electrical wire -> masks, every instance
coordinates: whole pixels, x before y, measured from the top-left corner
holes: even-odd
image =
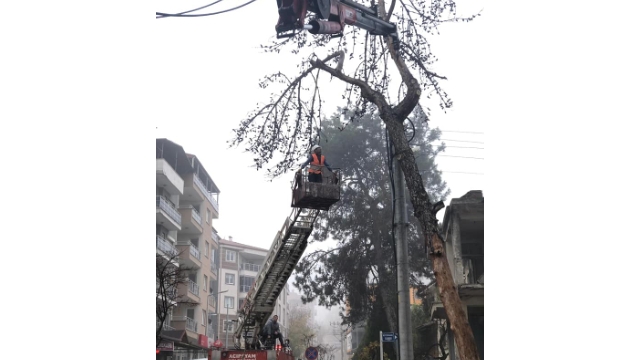
[[[215,15],[224,13],[232,11],[241,8],[250,4],[256,1],[257,0],[251,0],[247,2],[236,7],[221,11],[211,13],[199,14],[192,14],[188,15],[184,14],[171,14],[159,12],[156,12],[157,18],[172,17],[201,17]]]
[[[454,173],[461,174],[478,175],[485,175],[482,173],[466,172],[450,171],[441,171],[444,173]]]
[[[211,3],[198,8],[186,11],[176,14],[177,15],[181,15],[189,13],[206,8],[216,4],[224,0],[218,0]],[[157,16],[157,18],[162,18],[167,17],[169,16],[162,15],[161,16]]]
[[[473,159],[484,160],[484,158],[472,157],[463,156],[449,155],[444,155],[438,154],[437,156],[447,157],[464,158]]]
[[[441,141],[445,141],[460,142],[471,143],[484,144],[484,142],[472,141],[455,140],[449,139],[438,139]]]
[[[451,146],[447,145],[446,148],[459,148],[476,149],[485,149],[482,147],[473,147],[457,146]]]
[[[477,132],[463,131],[445,130],[440,130],[441,132],[456,133],[460,133],[477,134],[484,134],[484,132]]]

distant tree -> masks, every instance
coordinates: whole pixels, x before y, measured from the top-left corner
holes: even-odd
[[[188,285],[188,274],[196,269],[185,266],[178,266],[179,260],[179,252],[171,253],[156,254],[156,336],[157,346],[160,344],[163,327],[172,308],[180,305],[184,305],[192,307],[197,306],[199,303],[188,298],[188,296],[179,294],[178,289],[181,285]]]
[[[301,306],[291,308],[291,313],[289,319],[289,329],[288,336],[293,354],[297,357],[301,357],[304,353],[305,349],[309,346],[309,342],[317,333],[316,325],[314,323],[312,313],[309,307]]]

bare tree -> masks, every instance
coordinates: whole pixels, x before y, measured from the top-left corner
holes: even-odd
[[[424,92],[428,102],[433,95],[443,110],[453,105],[438,81],[447,79],[430,69],[436,60],[427,39],[428,35],[437,35],[439,26],[446,22],[471,21],[476,15],[458,18],[455,0],[391,0],[388,8],[384,0],[376,0],[379,18],[396,22],[399,47],[395,47],[391,36],[375,36],[354,27],[346,28],[337,43],[328,35],[314,37],[303,31],[291,38],[265,47],[266,51],[279,52],[289,46],[293,46],[292,53],[298,53],[301,49],[313,47],[316,52],[324,52],[324,57],[313,54],[299,65],[299,76],[288,76],[281,72],[267,76],[259,83],[261,87],[278,86],[267,104],[260,105],[236,128],[232,146],[248,141],[247,150],[255,154],[255,164],[258,169],[275,160],[276,164],[267,171],[276,177],[296,167],[308,152],[315,139],[321,140],[322,101],[319,80],[321,72],[345,83],[344,106],[353,111],[349,118],[352,122],[367,113],[376,112],[386,126],[406,181],[415,216],[419,222],[438,288],[462,360],[479,360],[478,351],[447,261],[442,235],[438,231],[436,213],[445,206],[440,202],[434,204],[427,193],[412,149],[405,134],[403,122],[412,112],[418,111],[427,122],[430,115],[430,101],[423,106],[419,103]],[[348,64],[355,58],[357,65]],[[392,84],[397,86],[390,92]]]
[[[171,309],[179,305],[185,305],[191,307],[199,305],[199,302],[191,300],[185,295],[180,295],[178,290],[180,286],[186,286],[188,283],[188,274],[196,270],[196,269],[184,266],[179,266],[179,252],[169,253],[156,254],[156,318],[157,324],[156,335],[157,347],[161,341],[161,335],[163,328]]]

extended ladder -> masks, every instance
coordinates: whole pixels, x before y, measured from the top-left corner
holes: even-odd
[[[276,301],[298,262],[302,256],[307,245],[307,241],[313,229],[313,225],[318,215],[320,210],[301,208],[294,208],[291,214],[286,220],[281,230],[277,233],[260,272],[248,293],[242,306],[238,313],[238,322],[234,336],[235,347],[248,349],[257,347],[259,334],[274,309]]]

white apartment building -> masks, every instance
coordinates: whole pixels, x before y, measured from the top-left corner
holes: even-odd
[[[217,323],[219,338],[226,347],[233,347],[233,336],[236,326],[237,313],[255,280],[268,254],[268,250],[234,242],[231,236],[228,240],[220,239],[219,261],[220,265],[219,272],[219,298],[220,308]],[[284,337],[288,335],[289,316],[288,301],[287,302],[289,291],[288,286],[283,289],[276,302],[273,315],[278,315],[281,330]]]

